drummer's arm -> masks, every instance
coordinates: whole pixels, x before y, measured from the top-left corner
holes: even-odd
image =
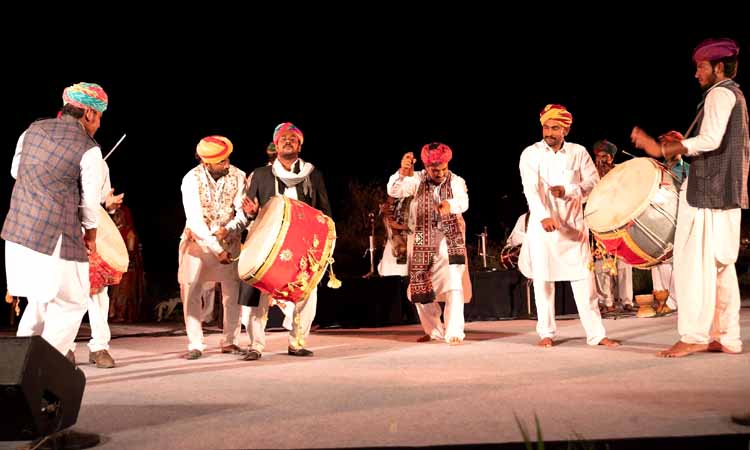
[[[100,192],[103,181],[101,175],[102,156],[99,147],[95,146],[85,152],[80,162],[81,178],[81,197],[79,206],[81,213],[81,222],[84,229],[84,243],[89,251],[96,251],[95,241],[98,218],[97,209],[99,208]]]
[[[235,209],[235,217],[224,226],[230,232],[240,232],[247,227],[249,220],[242,207],[243,198],[245,197],[244,189],[239,189],[233,200],[233,205]],[[241,179],[237,180],[240,186],[245,186],[245,177],[243,172]]]
[[[219,255],[223,250],[216,237],[212,235],[204,220],[202,210],[196,178],[191,170],[183,179],[181,188],[183,204],[186,218],[186,227],[190,230],[196,241],[209,248],[214,254]]]

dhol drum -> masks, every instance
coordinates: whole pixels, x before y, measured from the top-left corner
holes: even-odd
[[[597,241],[601,243],[609,253],[638,268],[648,268],[669,260],[672,256],[679,200],[679,192],[680,184],[664,165],[651,158],[636,158],[618,165],[602,178],[589,195],[584,214],[584,219]]]
[[[98,207],[98,221],[96,241],[96,252],[89,254],[90,294],[95,294],[106,286],[120,284],[123,273],[127,272],[129,261],[128,251],[120,232],[104,208]]]
[[[278,299],[295,302],[307,299],[310,293],[317,285],[330,262],[336,237],[335,225],[331,218],[314,208],[300,201],[279,195],[271,198],[261,209],[258,216],[249,229],[247,239],[243,245],[238,264],[238,273],[241,279]]]

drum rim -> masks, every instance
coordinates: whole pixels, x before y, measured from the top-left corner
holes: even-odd
[[[119,230],[107,211],[99,204],[98,213],[97,236],[97,252],[102,261],[106,262],[111,268],[120,272],[126,272],[130,262],[128,250],[124,240]],[[107,245],[99,245],[105,243],[106,241]]]
[[[281,199],[284,201],[284,205],[282,219],[282,224],[276,241],[268,254],[264,260],[263,264],[254,272],[250,271],[244,276],[238,274],[242,280],[249,284],[253,285],[262,279],[275,261],[281,248],[286,238],[291,223],[288,219],[291,213],[291,203],[288,197],[280,195]],[[246,245],[243,245],[242,249],[243,251]]]
[[[590,224],[591,216],[586,214],[586,210],[590,204],[587,201],[584,211],[584,221],[590,230],[602,233],[614,232],[626,225],[638,217],[647,209],[650,204],[650,200],[649,202],[644,202],[629,215],[622,219],[619,223],[613,224],[608,224],[606,228],[601,227],[595,228]],[[647,199],[651,199],[655,194],[659,190],[663,176],[663,166],[657,161],[652,158],[643,157],[645,158],[637,158],[631,161],[638,159],[646,159],[658,170],[661,177],[655,177],[648,195]]]

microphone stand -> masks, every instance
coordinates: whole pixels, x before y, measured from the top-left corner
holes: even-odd
[[[362,277],[364,278],[375,278],[379,276],[375,269],[374,260],[375,256],[375,242],[374,237],[375,217],[375,213],[369,212],[368,216],[370,224],[369,247],[365,252],[364,257],[369,251],[370,257],[370,271]]]

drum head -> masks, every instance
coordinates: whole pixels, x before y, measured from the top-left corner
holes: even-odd
[[[650,158],[636,158],[617,165],[599,181],[592,191],[585,206],[584,219],[590,229],[597,232],[606,232],[620,228],[639,216],[649,205],[651,199],[658,189],[661,181],[661,170],[657,162]]]
[[[284,214],[289,200],[281,195],[275,195],[261,209],[257,217],[249,228],[247,237],[243,245],[238,264],[238,273],[241,278],[246,280],[260,269],[271,253],[281,231],[284,220]]]
[[[98,207],[98,221],[96,241],[97,252],[104,261],[114,269],[123,273],[127,272],[129,262],[129,258],[127,248],[119,230],[104,208]]]

